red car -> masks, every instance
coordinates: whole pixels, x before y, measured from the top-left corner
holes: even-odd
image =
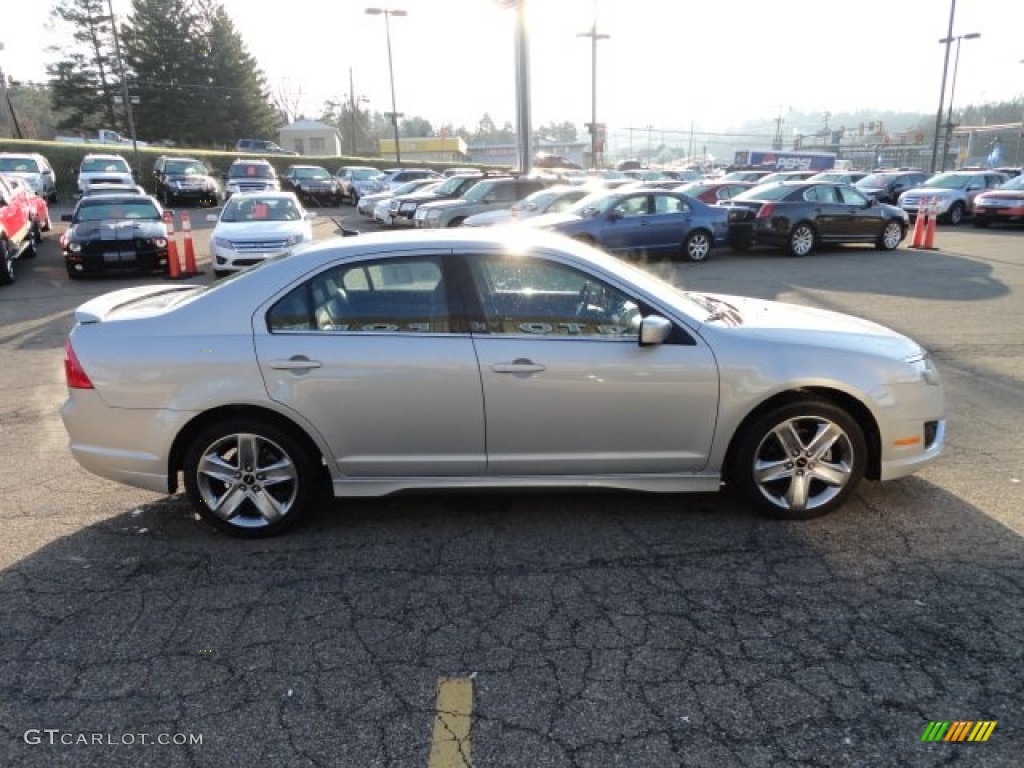
[[[17,185],[12,184],[10,177],[0,176],[0,285],[7,285],[13,283],[15,279],[14,262],[21,257],[30,258],[36,255],[37,233],[23,184],[20,180]]]
[[[682,192],[701,201],[710,205],[714,205],[719,201],[730,199],[734,196],[755,186],[755,182],[711,180],[689,182],[675,188],[675,191]]]
[[[1011,179],[995,189],[983,192],[974,198],[973,209],[973,223],[975,227],[988,227],[992,222],[1024,223],[1024,175]]]
[[[51,223],[47,199],[39,195],[22,179],[16,176],[8,175],[3,175],[3,179],[12,193],[13,202],[24,210],[30,224],[32,240],[36,243],[42,242],[42,233],[50,231]]]

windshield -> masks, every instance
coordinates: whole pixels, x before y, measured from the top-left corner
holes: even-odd
[[[203,164],[197,161],[179,161],[177,162],[167,162],[165,169],[166,173],[170,175],[207,175],[208,171]]]
[[[245,196],[243,197],[233,197],[226,203],[221,215],[220,221],[230,223],[256,221],[295,221],[301,218],[300,210],[293,200],[288,197],[275,197]]]
[[[121,158],[88,158],[83,160],[81,167],[81,172],[120,173],[129,174],[130,170],[126,161]]]
[[[357,168],[349,170],[349,177],[353,180],[359,181],[375,179],[384,175],[376,169],[370,168]]]
[[[611,195],[606,191],[598,191],[590,194],[580,200],[574,205],[567,209],[567,213],[574,214],[585,218],[595,216],[606,211],[620,199],[618,195]]]
[[[424,180],[413,180],[402,185],[391,193],[387,193],[396,196],[410,194],[419,190],[424,191],[437,183]]]
[[[263,179],[274,178],[274,173],[273,169],[270,165],[258,164],[233,164],[229,170],[229,178],[258,178]]]
[[[1024,175],[1020,175],[1009,180],[998,186],[997,188],[1003,190],[1024,190]]]
[[[495,186],[495,182],[483,182],[473,185],[468,192],[463,195],[464,200],[474,202],[480,202],[489,192],[493,190]]]
[[[888,181],[896,177],[892,174],[870,174],[856,183],[856,186],[863,188],[876,188],[885,187]]]
[[[5,157],[0,157],[0,172],[5,172],[38,173],[39,169],[36,160],[29,158]]]
[[[759,185],[733,196],[732,200],[781,200],[793,192],[793,187],[776,182],[763,185]]]
[[[436,190],[437,193],[443,196],[455,193],[465,181],[465,177],[454,176],[441,184]]]
[[[148,199],[125,200],[107,199],[100,198],[95,200],[82,200],[75,214],[75,222],[80,222],[110,220],[160,220],[161,216],[155,205]]]
[[[331,177],[327,170],[321,167],[312,167],[310,168],[298,168],[294,169],[294,175],[296,178],[309,179],[327,179]]]
[[[941,174],[924,182],[922,186],[931,188],[950,189],[964,189],[973,177],[969,175]]]

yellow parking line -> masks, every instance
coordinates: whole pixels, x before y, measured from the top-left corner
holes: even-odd
[[[473,697],[472,681],[468,678],[440,678],[437,685],[436,710],[428,768],[470,768],[470,732]]]

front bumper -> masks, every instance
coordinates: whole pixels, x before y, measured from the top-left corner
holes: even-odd
[[[78,252],[64,251],[64,259],[68,270],[80,274],[99,274],[109,272],[140,271],[145,272],[166,271],[168,262],[168,247],[159,248],[151,247],[133,247],[131,243],[111,241],[98,246],[92,245]]]

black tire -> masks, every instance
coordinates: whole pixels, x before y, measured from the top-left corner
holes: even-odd
[[[33,259],[38,255],[37,240],[32,232],[22,248],[19,258],[28,259]]]
[[[318,475],[314,459],[300,441],[275,425],[251,418],[241,418],[212,424],[195,435],[185,451],[183,468],[186,494],[199,515],[218,530],[240,538],[262,538],[276,535],[295,525],[307,511],[318,494]],[[273,468],[273,473],[259,470]],[[274,482],[266,484],[273,476]]]
[[[48,203],[54,204],[58,202],[58,197],[56,191],[52,191],[47,198]]]
[[[42,232],[42,224],[37,220],[33,220],[31,227],[30,236],[33,243],[37,245],[42,242],[43,237]]]
[[[83,273],[76,270],[70,265],[67,265],[66,268],[67,273],[70,280],[79,280],[83,277]]]
[[[731,249],[738,252],[745,252],[750,250],[753,246],[753,242],[750,237],[736,236],[729,239],[728,244]]]
[[[795,257],[803,257],[812,253],[816,245],[817,239],[816,233],[812,225],[807,222],[800,222],[791,229],[786,248],[788,254]]]
[[[682,252],[684,257],[693,262],[701,262],[706,260],[710,254],[713,243],[711,235],[705,230],[695,230],[686,237],[682,244]]]
[[[955,202],[945,216],[946,221],[952,226],[957,226],[961,224],[965,216],[965,205],[961,202]]]
[[[354,207],[358,205],[360,197],[358,193],[354,189],[350,196],[351,205]]]
[[[876,244],[878,250],[890,251],[896,249],[905,236],[905,231],[903,225],[898,221],[894,219],[886,222]]]
[[[862,429],[846,411],[824,400],[808,398],[777,407],[755,419],[738,435],[728,473],[729,480],[752,505],[768,516],[783,519],[809,519],[827,514],[842,505],[855,490],[867,467],[867,446]]]
[[[990,220],[986,218],[981,218],[976,216],[973,220],[973,226],[977,228],[988,228],[990,225]]]
[[[14,253],[13,247],[6,238],[0,238],[0,285],[9,285],[15,282]]]
[[[51,231],[52,227],[52,223],[49,211],[47,211],[46,217],[44,221],[40,226],[41,232],[47,232]]]

